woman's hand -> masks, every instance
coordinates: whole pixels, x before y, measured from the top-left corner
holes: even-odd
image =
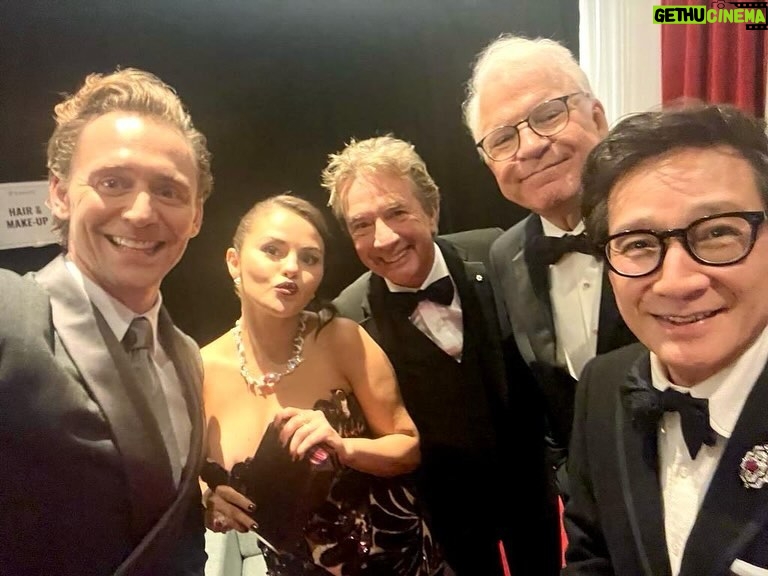
[[[205,521],[206,527],[215,532],[225,533],[232,529],[242,533],[259,528],[250,515],[255,509],[255,505],[247,498],[229,486],[225,485],[218,485],[215,490],[208,489],[204,494],[203,501],[205,508]]]
[[[290,407],[279,410],[274,419],[274,424],[280,431],[280,440],[283,446],[287,447],[294,460],[302,460],[313,447],[320,446],[335,453],[340,463],[344,464],[347,457],[346,448],[342,438],[329,423],[324,413],[320,410],[305,410]]]

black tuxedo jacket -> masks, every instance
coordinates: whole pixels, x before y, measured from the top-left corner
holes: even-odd
[[[457,500],[477,502],[477,528],[493,535],[482,552],[467,545],[445,550],[447,558],[459,575],[480,576],[482,571],[462,570],[462,566],[482,565],[477,560],[479,554],[497,555],[496,538],[503,540],[515,576],[539,576],[557,574],[559,567],[559,545],[556,504],[547,487],[543,447],[544,426],[543,409],[530,373],[514,346],[502,346],[494,295],[486,274],[485,262],[491,241],[501,233],[497,228],[450,235],[436,239],[462,301],[465,341],[471,329],[474,342],[481,342],[485,377],[477,376],[473,384],[479,392],[467,398],[461,409],[492,414],[493,442],[499,449],[483,469],[470,471],[472,482],[454,495]],[[389,356],[398,372],[399,344],[383,329],[384,319],[375,317],[370,304],[388,289],[383,279],[368,272],[344,290],[334,302],[341,314],[357,321],[367,330]],[[424,366],[424,378],[398,379],[405,404],[420,431],[435,428],[424,423],[432,419],[447,418],[456,407],[441,405],[441,383],[429,379],[429,366]],[[444,448],[454,444],[453,438],[426,437],[422,434],[423,460],[443,459],[445,464],[433,468],[447,470],[461,461],[461,457]],[[424,397],[424,387],[428,387],[434,398],[433,405],[409,404],[409,397]],[[474,436],[473,431],[453,430],[452,435]],[[425,486],[440,482],[441,478],[426,478]],[[468,528],[457,524],[454,528],[457,533]],[[439,446],[433,455],[423,453]],[[476,402],[488,402],[487,406],[478,407]],[[514,480],[522,482],[523,486],[513,486]],[[486,448],[477,446],[477,454]],[[504,348],[514,353],[504,354]]]
[[[635,344],[594,359],[587,364],[578,385],[572,442],[568,466],[572,497],[566,506],[565,521],[569,542],[564,575],[667,576],[671,574],[665,538],[657,455],[657,431],[645,432],[632,424],[631,415],[622,405],[620,387],[632,368],[649,373],[649,353],[642,345]],[[768,443],[768,372],[764,371],[750,394],[722,456],[689,537],[682,561],[680,576],[715,576],[768,574],[768,485],[758,489],[745,487],[739,477],[741,460],[754,446]],[[736,558],[764,571],[730,571]]]
[[[0,270],[0,459],[3,470],[0,483],[0,575],[30,576],[58,574],[97,575],[202,575],[205,562],[202,513],[198,477],[203,455],[203,421],[201,405],[202,365],[195,342],[176,329],[164,308],[159,315],[158,338],[175,366],[183,388],[192,425],[189,456],[178,488],[174,486],[169,458],[158,425],[130,367],[128,356],[84,291],[66,269],[63,257],[59,257],[31,278]]]
[[[576,381],[570,376],[567,367],[556,361],[556,339],[550,295],[548,267],[526,260],[526,249],[534,238],[543,234],[540,216],[531,214],[501,235],[493,244],[490,251],[490,275],[498,298],[504,335],[511,331],[523,357],[537,378],[547,402],[550,421],[550,442],[557,451],[567,449],[572,421]],[[619,314],[608,278],[604,274],[599,315],[597,355],[637,341]]]

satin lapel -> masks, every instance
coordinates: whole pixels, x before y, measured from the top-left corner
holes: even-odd
[[[199,356],[194,354],[189,345],[176,330],[169,315],[165,309],[161,308],[159,318],[158,334],[161,345],[173,363],[183,390],[192,426],[189,452],[186,464],[175,500],[122,564],[113,576],[128,576],[137,572],[137,566],[145,559],[145,555],[163,530],[170,526],[177,526],[184,520],[183,516],[187,513],[191,494],[199,488],[198,474],[205,457],[203,440],[205,435],[202,401],[202,361]]]
[[[607,266],[604,265],[601,294],[598,329],[597,354],[601,354],[637,341],[635,336],[626,325],[618,310],[614,294],[608,277]]]
[[[508,402],[508,395],[506,381],[503,376],[505,371],[500,343],[501,336],[499,331],[493,291],[489,280],[486,276],[485,265],[481,262],[470,262],[463,259],[465,251],[437,237],[436,242],[442,253],[451,276],[457,288],[461,302],[463,322],[463,334],[474,334],[479,354],[483,357],[482,367],[489,369],[486,380],[492,380],[494,396],[500,400],[505,407]]]
[[[371,301],[372,294],[374,290],[378,290],[378,298],[383,297],[381,290],[384,285],[383,280],[379,277],[369,273],[367,287],[360,304],[363,317],[360,324],[377,343],[381,346],[380,342],[382,337],[377,324],[373,316]],[[373,282],[375,278],[379,278],[377,282]],[[378,285],[378,289],[374,287]]]
[[[514,273],[514,284],[517,288],[518,300],[514,306],[523,313],[517,315],[517,321],[522,323],[536,358],[540,362],[552,365],[556,364],[556,349],[554,324],[551,305],[548,267],[538,262],[530,261],[528,257],[531,253],[528,246],[534,238],[544,234],[539,216],[530,216],[525,223],[525,235],[523,252],[512,257],[511,265]]]
[[[765,413],[768,402],[768,370],[764,369],[748,398],[716,470],[687,542],[681,567],[680,576],[694,576],[725,574],[732,561],[768,526],[768,485],[758,489],[745,487],[739,476],[741,461],[745,454],[755,446],[768,443],[768,418]]]
[[[670,574],[670,566],[666,546],[662,499],[658,470],[658,456],[657,436],[655,432],[647,433],[638,429],[632,424],[631,416],[622,404],[621,396],[617,385],[614,395],[617,446],[616,451],[620,473],[619,479],[628,519],[643,571],[648,576],[665,576]],[[631,369],[641,377],[650,380],[649,354],[645,351]]]
[[[99,312],[91,303],[83,290],[67,270],[63,257],[58,257],[35,275],[35,279],[46,291],[50,297],[54,326],[71,360],[77,368],[86,387],[99,405],[111,427],[113,438],[123,460],[133,518],[133,525],[137,535],[144,535],[173,498],[175,490],[173,484],[170,465],[161,434],[138,383],[133,378],[127,355]]]
[[[168,356],[174,364],[185,399],[192,428],[190,442],[190,450],[184,472],[185,476],[190,470],[197,471],[203,455],[204,421],[202,403],[202,360],[176,330],[170,317],[165,308],[160,309],[158,330],[160,343]]]

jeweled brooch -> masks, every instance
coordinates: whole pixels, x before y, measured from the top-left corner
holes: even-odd
[[[768,444],[764,444],[755,446],[745,454],[741,461],[739,475],[743,483],[746,488],[761,488],[768,483]]]

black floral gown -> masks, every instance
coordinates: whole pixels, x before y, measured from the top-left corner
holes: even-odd
[[[444,564],[417,501],[412,475],[389,478],[378,477],[344,467],[333,467],[326,481],[313,482],[314,489],[322,485],[320,497],[310,495],[310,489],[296,488],[296,482],[291,487],[291,491],[307,493],[291,495],[291,504],[272,504],[292,481],[285,473],[272,470],[272,486],[264,488],[271,471],[256,465],[262,446],[253,458],[233,466],[229,483],[253,500],[274,508],[270,517],[255,515],[261,529],[273,524],[272,535],[281,532],[278,554],[262,545],[269,576],[325,576],[329,573],[346,576],[435,576],[443,574]],[[329,422],[342,437],[371,437],[361,409],[354,396],[341,390],[333,390],[330,400],[319,400],[313,408],[323,411]],[[289,526],[298,519],[300,523],[293,531]],[[298,510],[303,507],[312,506],[310,510]],[[268,530],[263,535],[269,540]]]

